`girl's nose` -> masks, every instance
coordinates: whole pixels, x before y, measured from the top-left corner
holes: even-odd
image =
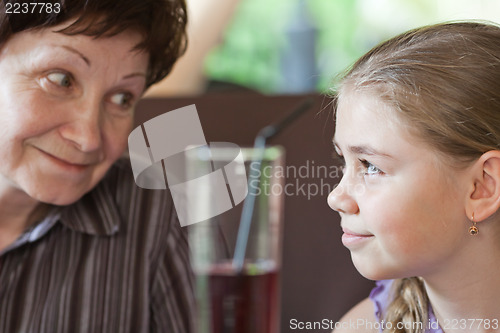
[[[355,214],[359,212],[359,208],[356,202],[349,192],[347,184],[345,184],[341,181],[336,187],[328,196],[327,201],[329,206],[334,210],[340,213],[351,214]]]

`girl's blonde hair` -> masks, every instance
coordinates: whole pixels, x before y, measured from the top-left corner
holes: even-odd
[[[396,111],[397,117],[412,133],[442,154],[451,166],[460,167],[472,162],[487,151],[499,149],[500,141],[500,27],[492,23],[472,22],[455,22],[428,26],[413,30],[386,41],[375,47],[357,61],[340,82],[339,99],[347,88],[359,91],[365,89],[375,92]],[[386,320],[394,323],[393,328],[384,332],[424,332],[419,329],[399,330],[395,327],[397,322],[422,322],[425,329],[428,313],[428,302],[424,286],[419,277],[395,280],[393,287],[394,299],[386,311]]]

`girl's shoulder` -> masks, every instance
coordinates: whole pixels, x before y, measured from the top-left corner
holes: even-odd
[[[375,310],[373,301],[368,297],[359,303],[344,315],[336,325],[336,329],[332,332],[337,333],[364,332],[379,332],[377,323],[378,321],[374,313]]]
[[[360,302],[347,313],[344,316],[336,327],[339,327],[333,332],[337,333],[360,332],[380,332],[380,322],[383,317],[383,314],[390,301],[390,289],[393,280],[380,280],[382,281],[377,281],[375,286],[372,290],[369,297]]]

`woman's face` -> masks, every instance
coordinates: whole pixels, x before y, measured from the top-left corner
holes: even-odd
[[[465,173],[447,167],[432,149],[413,136],[405,132],[404,127],[395,120],[395,112],[371,92],[345,92],[339,101],[334,142],[337,151],[345,160],[344,175],[339,185],[328,197],[329,206],[340,213],[344,234],[342,238],[343,244],[350,250],[353,262],[360,273],[370,279],[383,279],[416,276],[425,276],[454,262],[453,258],[459,258],[464,250],[463,243],[468,234],[468,221],[465,215],[465,203],[468,184]]]
[[[94,187],[102,178],[111,165],[124,151],[133,121],[133,110],[136,102],[144,91],[149,55],[131,50],[140,40],[140,35],[130,31],[108,38],[95,38],[82,35],[70,36],[55,32],[66,25],[41,30],[17,33],[0,48],[0,124],[4,127],[0,131],[0,191],[19,190],[36,200],[59,205],[70,204]]]

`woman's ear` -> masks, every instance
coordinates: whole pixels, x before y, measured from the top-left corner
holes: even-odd
[[[500,150],[493,150],[485,153],[477,160],[471,170],[473,178],[473,188],[468,198],[467,213],[470,218],[474,213],[474,220],[477,222],[485,220],[496,212],[500,206]]]

